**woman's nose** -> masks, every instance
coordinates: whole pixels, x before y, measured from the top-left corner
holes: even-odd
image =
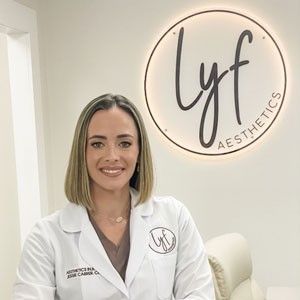
[[[118,161],[119,159],[119,155],[117,150],[115,146],[111,146],[107,147],[106,155],[105,157],[105,161]]]

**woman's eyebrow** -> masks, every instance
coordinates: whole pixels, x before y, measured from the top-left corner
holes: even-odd
[[[88,140],[96,138],[101,139],[107,139],[107,137],[102,135],[94,135],[90,137],[89,136]]]
[[[88,140],[96,138],[101,139],[105,139],[106,141],[107,137],[106,136],[100,135],[94,135],[90,137],[89,136]],[[118,137],[116,138],[126,138],[131,137],[129,138],[134,138],[134,136],[130,134],[120,134],[116,136]]]
[[[121,134],[116,137],[118,138],[124,138],[128,137],[133,138],[134,136],[130,134]]]

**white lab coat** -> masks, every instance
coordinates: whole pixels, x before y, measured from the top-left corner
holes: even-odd
[[[134,207],[137,197],[137,192],[131,189],[132,207],[130,221],[130,253],[127,267],[125,283],[112,265],[89,219],[86,209],[80,206],[70,203],[63,209],[39,221],[35,226],[25,242],[13,292],[13,300],[54,300],[119,300],[123,299],[138,300],[174,299],[215,300],[211,272],[201,239],[194,223],[189,213],[183,204],[171,197],[153,197],[147,202]]]

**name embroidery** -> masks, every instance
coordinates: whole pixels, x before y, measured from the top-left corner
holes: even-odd
[[[92,267],[80,267],[82,268],[71,269],[66,272],[66,278],[68,279],[78,277],[84,276],[99,275],[99,272],[97,271]]]

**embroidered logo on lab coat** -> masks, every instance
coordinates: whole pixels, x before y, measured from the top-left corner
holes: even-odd
[[[170,230],[166,228],[162,227],[156,227],[150,231],[150,238],[149,247],[154,251],[157,253],[164,254],[171,252],[175,247],[176,243],[176,238],[174,233]]]

